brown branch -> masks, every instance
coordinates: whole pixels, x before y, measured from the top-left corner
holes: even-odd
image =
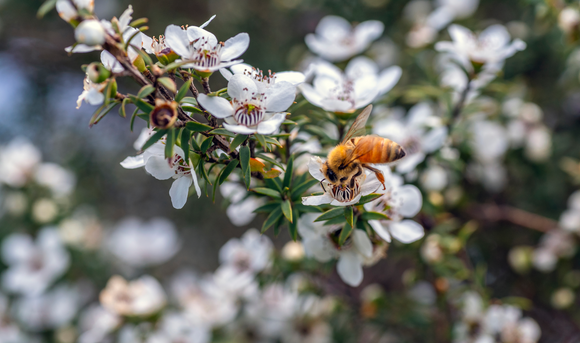
[[[202,85],[206,94],[207,94],[211,93],[211,89],[209,83],[209,78],[207,77],[203,78],[202,79]]]
[[[469,211],[475,218],[492,222],[507,221],[520,226],[545,233],[558,227],[558,222],[552,219],[533,213],[506,205],[499,206],[495,204],[487,204],[485,205],[476,205]]]

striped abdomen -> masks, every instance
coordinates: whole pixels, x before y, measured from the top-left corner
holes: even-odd
[[[350,140],[355,145],[355,150],[365,152],[357,159],[361,163],[367,163],[371,164],[376,163],[378,164],[383,163],[388,163],[396,161],[404,157],[406,154],[402,147],[398,144],[388,139],[377,136],[363,136],[361,137],[354,138]]]

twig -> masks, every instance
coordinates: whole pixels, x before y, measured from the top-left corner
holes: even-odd
[[[471,212],[475,217],[492,222],[507,221],[517,225],[544,233],[557,228],[558,226],[558,222],[549,218],[520,209],[505,205],[500,206],[493,204],[487,204],[485,205],[479,205],[474,207]]]
[[[458,102],[453,109],[451,115],[451,117],[448,123],[448,129],[450,132],[452,126],[457,120],[460,115],[465,103],[468,94],[471,89],[471,79],[472,78],[468,77],[467,85],[461,94]]]
[[[203,78],[202,79],[202,85],[206,94],[207,94],[211,93],[211,89],[209,83],[209,78],[207,77]]]

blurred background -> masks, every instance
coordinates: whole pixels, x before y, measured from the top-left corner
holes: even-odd
[[[234,227],[225,215],[220,196],[213,202],[191,196],[183,211],[173,209],[168,194],[171,181],[158,181],[141,170],[125,170],[118,164],[127,156],[134,155],[133,142],[138,137],[142,125],[129,134],[129,118],[123,118],[113,113],[89,130],[88,122],[94,108],[86,104],[76,110],[76,98],[81,93],[84,74],[79,65],[98,60],[98,53],[67,55],[63,48],[74,43],[73,29],[53,11],[41,20],[35,18],[41,0],[0,0],[0,144],[5,144],[17,136],[25,137],[42,150],[44,160],[59,163],[77,174],[77,188],[72,202],[92,207],[108,226],[127,216],[135,216],[145,219],[162,216],[175,222],[183,239],[183,247],[175,259],[154,271],[152,275],[169,275],[183,265],[202,271],[213,271],[218,263],[217,251],[230,237],[239,237],[248,227],[260,227],[264,218],[258,217],[246,227]],[[403,77],[389,98],[391,104],[408,108],[417,101],[410,90],[415,86],[437,85],[437,78],[430,64],[435,54],[434,49],[416,49],[408,47],[405,40],[412,24],[406,11],[407,0],[271,0],[159,1],[141,0],[134,4],[134,18],[149,17],[149,29],[146,33],[151,36],[162,35],[167,24],[200,25],[213,15],[218,15],[209,28],[222,42],[240,32],[248,32],[251,40],[250,47],[242,57],[245,62],[264,70],[300,70],[308,52],[303,36],[313,31],[321,18],[329,14],[339,15],[353,22],[375,19],[385,23],[384,37],[368,51],[382,67],[397,64],[404,69]],[[554,24],[554,18],[541,13],[542,0],[481,0],[478,10],[472,17],[458,22],[474,29],[482,29],[493,23],[501,23],[507,26],[511,34],[526,41],[528,49],[507,61],[503,78],[508,81],[522,81],[528,85],[526,97],[540,106],[544,113],[544,122],[553,132],[553,154],[545,164],[532,163],[513,151],[506,159],[510,182],[504,191],[490,196],[477,185],[463,182],[466,191],[477,202],[507,204],[557,220],[576,184],[561,166],[563,157],[580,158],[580,148],[577,137],[580,132],[580,91],[577,66],[568,59],[574,47]],[[514,272],[506,262],[510,248],[516,245],[534,245],[542,233],[505,223],[482,221],[467,250],[473,263],[487,265],[487,283],[495,297],[520,296],[534,300],[532,317],[540,323],[544,334],[542,342],[556,342],[555,338],[578,339],[580,312],[575,309],[555,310],[550,304],[551,283],[554,279],[538,272],[522,275]],[[401,274],[414,263],[408,256],[418,257],[417,245],[406,246],[366,271],[364,284],[381,283],[387,291],[402,289]],[[95,11],[99,18],[118,17],[131,2],[119,0],[95,0]],[[283,229],[273,243],[279,248],[290,239]],[[226,84],[220,75],[212,77],[212,87],[223,88]],[[432,218],[425,216],[420,219],[427,232],[434,225]],[[135,94],[138,88],[127,79],[120,86]],[[464,212],[451,213],[465,220],[471,219]],[[579,256],[566,262],[578,267]],[[490,94],[506,91],[491,87]]]

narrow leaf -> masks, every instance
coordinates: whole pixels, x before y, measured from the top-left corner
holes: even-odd
[[[247,135],[239,134],[237,135],[236,135],[230,144],[230,149],[231,151],[235,151],[237,147],[241,144],[246,140],[248,136]]]
[[[137,97],[141,99],[146,97],[155,91],[155,88],[151,85],[144,85],[139,91],[137,95]]]
[[[277,208],[273,210],[267,218],[262,227],[261,232],[262,233],[266,232],[272,225],[278,222],[278,220],[283,216],[281,207],[277,207]]]
[[[279,167],[283,170],[284,170],[284,168],[279,162],[264,154],[260,153],[256,154],[256,158],[257,157],[264,160],[269,163],[273,164]]]
[[[253,211],[255,213],[269,213],[273,211],[275,209],[279,207],[280,207],[281,203],[279,202],[268,202],[268,203],[258,208]]]
[[[212,127],[208,125],[192,121],[188,121],[186,124],[186,128],[192,132],[202,132],[207,131],[212,129]]]
[[[168,130],[167,135],[165,149],[165,158],[171,158],[173,155],[174,148],[175,142],[175,130],[176,129],[172,128]]]
[[[366,203],[371,202],[377,199],[383,195],[381,194],[376,193],[372,193],[365,196],[362,196],[357,205],[361,205]]]
[[[344,244],[347,238],[351,235],[353,228],[349,223],[346,223],[340,233],[339,240],[339,242],[338,240],[339,246],[345,245]]]
[[[215,197],[217,188],[219,185],[219,181],[223,172],[226,168],[221,168],[223,169],[219,172],[214,181],[213,188],[212,198],[212,202],[215,202]]]
[[[227,164],[227,165],[222,171],[221,176],[219,180],[219,184],[221,185],[233,171],[237,166],[238,166],[239,162],[238,160],[232,160],[231,162]]]
[[[346,206],[344,209],[344,215],[347,223],[352,227],[354,227],[354,211],[352,206]]]
[[[42,18],[55,7],[57,0],[47,0],[41,5],[37,12],[37,18]]]
[[[283,188],[289,187],[291,186],[293,169],[294,159],[292,155],[289,160],[287,164],[287,165],[283,182]]]
[[[177,88],[175,83],[171,78],[167,77],[162,77],[157,79],[158,82],[174,94],[177,93]]]
[[[209,136],[202,142],[200,146],[201,152],[205,154],[211,145],[213,138],[213,136]]]
[[[94,114],[91,119],[89,123],[89,127],[91,127],[95,124],[96,124],[109,112],[118,104],[115,102],[112,103],[110,103],[107,105],[103,104]]]
[[[342,216],[345,210],[341,207],[336,207],[324,213],[320,216],[315,219],[315,222],[325,221],[336,217]]]
[[[133,131],[134,121],[137,116],[137,114],[139,110],[138,106],[134,111],[131,117],[130,124],[130,129],[132,133]]]
[[[390,220],[390,217],[383,213],[377,212],[364,212],[366,213],[362,213],[361,218],[364,220]]]
[[[167,132],[169,130],[159,130],[153,134],[143,146],[141,150],[144,151],[151,146],[161,139]]]
[[[298,237],[298,233],[297,226],[298,220],[294,220],[294,222],[291,222],[289,225],[289,231],[290,235],[293,240],[293,241],[297,241]],[[298,218],[299,215],[297,210],[293,210],[293,216],[294,218]]]
[[[120,113],[121,117],[126,118],[126,107],[125,109],[126,104],[131,100],[128,98],[124,98],[121,104],[121,106],[119,110],[119,115]]]
[[[257,188],[252,189],[252,191],[256,192],[256,193],[268,196],[279,199],[281,198],[280,193],[270,188],[259,187]]]
[[[175,97],[175,101],[179,103],[183,100],[188,91],[190,86],[191,86],[192,80],[191,78],[185,82],[179,90]]]
[[[186,128],[183,128],[182,132],[181,133],[181,147],[184,153],[184,160],[188,163],[189,163],[190,145],[191,136],[191,132]]]
[[[281,205],[282,210],[284,215],[289,222],[292,223],[293,221],[292,210],[292,206],[290,200],[285,200]]]
[[[294,209],[302,213],[318,213],[322,212],[321,208],[316,206],[307,206],[300,203],[296,203],[295,205],[294,203]]]
[[[239,154],[244,182],[246,186],[246,189],[249,189],[251,179],[250,158],[251,160],[250,155],[251,155],[250,150],[248,146],[241,146],[240,149]]]
[[[264,150],[268,150],[268,147],[265,139],[263,135],[258,134],[254,134],[255,137],[258,141]]]
[[[198,152],[202,150],[201,149],[198,142],[197,138],[194,136],[193,136],[190,142],[193,150]]]
[[[144,101],[139,98],[134,96],[130,96],[132,102],[142,111],[147,114],[151,114],[150,113],[154,108],[152,105]]]
[[[319,183],[319,181],[314,179],[315,180],[309,180],[300,184],[292,189],[291,196],[292,200],[295,201],[299,200],[304,193],[310,188]]]
[[[235,137],[235,134],[227,130],[222,128],[220,128],[210,131],[210,134],[216,135],[220,135],[230,137],[232,138]]]

